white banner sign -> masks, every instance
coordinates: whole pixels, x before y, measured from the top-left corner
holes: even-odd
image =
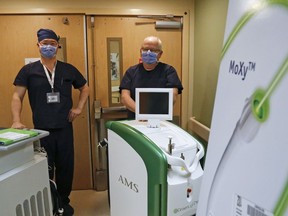
[[[218,83],[207,154],[197,216],[255,216],[288,215],[287,205],[288,201],[288,78],[288,0],[229,0],[229,6]]]

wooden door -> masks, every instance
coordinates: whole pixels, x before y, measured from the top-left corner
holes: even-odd
[[[180,81],[182,78],[182,29],[167,29],[155,30],[155,19],[142,18],[127,16],[87,16],[87,37],[89,74],[90,80],[90,86],[93,86],[93,91],[90,98],[91,122],[91,131],[95,132],[91,134],[92,144],[92,156],[94,183],[94,187],[100,184],[102,188],[103,181],[106,181],[105,177],[97,174],[97,166],[100,167],[99,154],[97,144],[103,137],[107,137],[104,124],[106,120],[94,119],[94,111],[98,110],[95,106],[95,101],[100,102],[102,108],[109,108],[111,105],[110,101],[112,96],[111,91],[110,74],[110,68],[108,68],[108,62],[110,59],[108,52],[108,41],[111,39],[121,40],[122,60],[121,64],[122,74],[131,66],[139,63],[140,53],[140,48],[145,37],[153,35],[158,37],[162,40],[163,46],[163,54],[160,61],[170,64],[176,68]],[[178,100],[174,107],[174,121],[180,125],[181,107],[181,96],[178,96]],[[109,120],[123,118],[123,114],[110,114],[106,115]],[[119,81],[111,81],[120,83],[121,77]],[[178,22],[181,18],[176,18]]]
[[[10,127],[12,123],[11,112],[11,97],[14,89],[13,82],[17,73],[24,64],[24,58],[39,58],[39,52],[36,45],[37,41],[37,37],[36,33],[39,28],[49,28],[54,30],[61,37],[65,38],[66,44],[62,44],[62,52],[67,61],[77,67],[86,78],[87,76],[86,68],[85,51],[84,16],[79,15],[0,15],[1,43],[0,63],[1,67],[0,96],[0,127]],[[73,189],[85,189],[92,188],[91,159],[90,155],[88,106],[74,123],[75,153],[75,167]],[[22,122],[30,128],[33,128],[30,106],[26,95],[22,112]],[[78,99],[78,91],[74,91],[73,95],[74,105]]]
[[[95,74],[96,92],[95,100],[100,100],[102,107],[109,107],[109,87],[110,89],[109,81],[107,57],[107,39],[112,38],[120,38],[122,42],[122,73],[124,74],[129,67],[138,63],[140,56],[140,48],[145,37],[153,35],[158,37],[161,39],[163,46],[163,53],[160,61],[170,64],[176,68],[180,81],[182,77],[182,70],[181,66],[182,62],[181,58],[182,48],[182,29],[155,29],[155,20],[153,19],[133,17],[103,16],[95,16],[94,33],[95,47],[94,45],[95,61]],[[178,96],[178,100],[174,107],[174,120],[180,124],[181,108],[181,96]]]

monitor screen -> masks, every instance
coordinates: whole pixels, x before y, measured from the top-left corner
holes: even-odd
[[[173,116],[173,89],[171,88],[136,88],[136,94],[135,98],[136,106],[135,117],[136,115],[136,120],[148,120],[152,119],[165,120],[172,120]]]

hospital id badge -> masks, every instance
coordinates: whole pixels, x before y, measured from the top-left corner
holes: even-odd
[[[50,92],[52,93],[48,93],[46,94],[47,98],[47,103],[60,103],[60,93],[58,92]]]

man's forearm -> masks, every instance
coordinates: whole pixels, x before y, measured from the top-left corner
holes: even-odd
[[[21,117],[22,105],[22,101],[18,98],[13,97],[11,104],[12,118],[13,123],[16,122],[21,122]]]
[[[79,100],[78,103],[77,108],[81,110],[83,109],[86,103],[89,96],[89,88],[88,86],[84,86],[86,87],[82,87],[84,88],[80,90]]]
[[[131,97],[125,96],[127,97],[123,97],[122,96],[121,101],[123,104],[124,105],[125,105],[127,109],[133,112],[135,112],[135,102]]]

